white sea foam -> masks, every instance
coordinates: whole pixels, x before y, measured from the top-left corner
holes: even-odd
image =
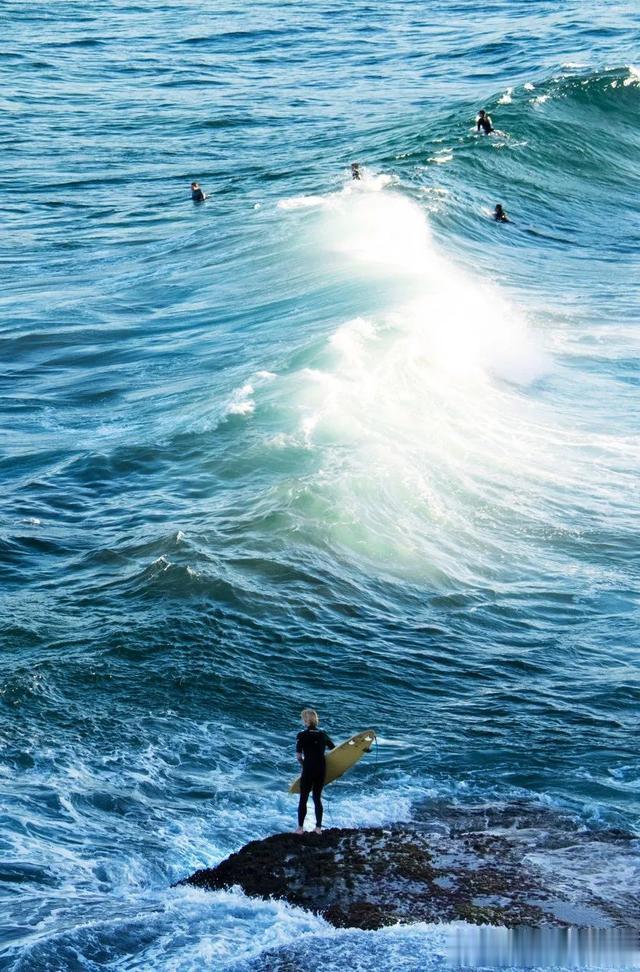
[[[334,513],[328,524],[337,541],[401,569],[411,564],[428,569],[435,583],[439,570],[473,571],[485,557],[494,561],[495,518],[509,520],[511,490],[536,519],[541,482],[558,474],[553,436],[540,435],[540,407],[520,392],[552,369],[523,315],[492,283],[458,267],[434,245],[425,213],[417,203],[387,188],[370,192],[358,190],[330,194],[304,226],[304,237],[312,251],[315,274],[339,275],[361,284],[364,294],[375,287],[377,308],[343,321],[328,334],[326,346],[305,367],[279,377],[276,395],[291,417],[288,430],[269,439],[270,448],[296,445],[320,452],[316,483],[306,481],[304,489],[322,496]],[[524,479],[538,484],[528,493],[515,485]],[[460,543],[465,544],[465,558],[454,557]]]
[[[292,210],[310,208],[325,205],[325,197],[317,195],[302,195],[280,200],[277,205],[281,210]]]
[[[454,159],[453,152],[446,150],[434,156],[429,157],[429,161],[436,164],[446,164]]]
[[[232,415],[249,416],[254,413],[256,405],[254,396],[257,388],[262,387],[274,381],[277,377],[276,373],[266,370],[259,370],[252,375],[250,380],[234,390],[229,401],[224,408],[224,416]]]
[[[366,192],[378,192],[391,186],[394,181],[394,177],[386,173],[375,173],[365,167],[361,169],[361,178],[358,180],[349,179],[345,186],[345,192],[352,192],[363,191]]]
[[[255,403],[249,399],[231,402],[227,411],[231,414],[241,414],[243,415],[252,413],[255,408]]]
[[[319,208],[330,208],[335,204],[355,194],[377,193],[390,187],[393,183],[394,177],[385,173],[375,173],[365,168],[361,168],[361,179],[355,180],[349,177],[339,192],[331,193],[327,195],[300,195],[279,200],[277,204],[278,209],[285,210],[301,210]]]
[[[411,819],[413,805],[431,796],[441,795],[435,786],[423,780],[419,783],[407,776],[396,777],[392,786],[373,787],[377,775],[375,753],[367,757],[367,766],[362,768],[361,774],[366,772],[368,784],[367,798],[363,801],[361,788],[352,784],[334,788],[327,788],[324,792],[324,797],[327,827],[376,827]]]
[[[251,383],[246,383],[233,393],[233,397],[226,407],[226,414],[233,415],[249,415],[253,413],[255,409],[255,402],[253,398],[254,388]]]
[[[513,99],[512,98],[513,88],[508,88],[506,92],[498,99],[498,104],[511,104]]]

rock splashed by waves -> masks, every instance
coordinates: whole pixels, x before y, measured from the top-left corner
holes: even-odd
[[[416,807],[413,823],[373,828],[327,830],[321,834],[281,834],[250,843],[213,868],[200,870],[178,884],[210,890],[239,886],[247,895],[281,899],[319,914],[335,927],[374,930],[398,923],[403,924],[464,921],[477,924],[510,927],[564,927],[640,929],[640,914],[635,885],[628,886],[609,896],[591,875],[581,871],[581,864],[597,850],[607,859],[626,858],[636,842],[631,834],[613,830],[585,831],[567,816],[520,804],[503,807],[431,807],[429,813]]]

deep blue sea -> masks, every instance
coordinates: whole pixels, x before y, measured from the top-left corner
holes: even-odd
[[[326,793],[329,826],[360,826],[412,819],[418,805],[538,806],[570,814],[580,828],[616,827],[640,835],[639,672],[640,9],[634,0],[230,0],[1,0],[1,193],[0,838],[0,968],[24,972],[83,970],[249,970],[269,950],[295,942],[313,968],[407,972],[439,965],[433,927],[342,933],[301,909],[227,893],[170,890],[169,883],[224,857],[244,843],[294,826],[295,799],[287,794],[300,707],[314,704],[334,739],[374,726],[379,749]],[[577,861],[568,849],[538,866],[575,872],[613,898],[640,888],[640,846],[632,841],[622,858],[594,839]],[[488,109],[498,133],[483,138],[474,131],[478,108]],[[194,178],[211,195],[201,206],[189,199]],[[500,226],[490,216],[499,201],[512,220]],[[353,160],[362,164],[363,180],[349,178]]]

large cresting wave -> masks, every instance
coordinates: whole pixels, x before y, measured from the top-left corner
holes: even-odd
[[[309,513],[309,493],[316,500],[318,516],[329,516],[337,539],[368,556],[393,557],[396,563],[470,580],[479,571],[484,575],[496,557],[508,554],[513,510],[535,530],[550,517],[539,497],[568,461],[560,458],[562,436],[537,390],[554,367],[523,312],[490,281],[462,269],[435,244],[423,209],[379,177],[372,177],[324,197],[300,197],[281,204],[307,244],[305,258],[319,280],[332,282],[335,293],[358,293],[363,312],[334,322],[325,341],[308,353],[303,365],[282,376],[268,389],[287,413],[288,432],[272,439],[273,447],[304,446],[320,456],[316,476],[302,485]],[[332,315],[339,316],[339,300],[333,298]]]

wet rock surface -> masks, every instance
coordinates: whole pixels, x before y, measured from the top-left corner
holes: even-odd
[[[200,870],[180,883],[208,890],[240,886],[247,895],[279,898],[318,913],[336,927],[373,930],[397,923],[464,921],[477,924],[517,926],[640,927],[638,898],[631,888],[628,898],[606,901],[581,871],[587,859],[604,863],[618,853],[633,854],[633,836],[616,831],[585,832],[573,826],[569,819],[520,808],[445,810],[436,817],[433,808],[416,823],[363,829],[330,829],[321,834],[280,834],[248,844],[214,868]]]

